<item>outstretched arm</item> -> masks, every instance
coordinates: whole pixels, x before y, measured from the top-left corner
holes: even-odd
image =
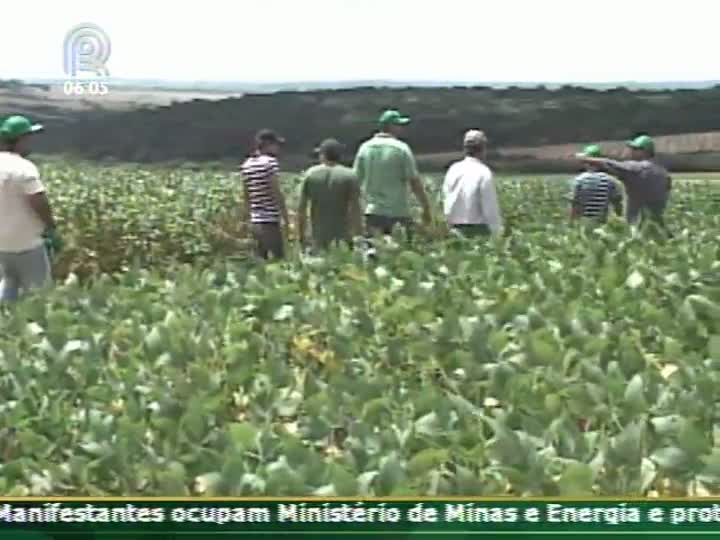
[[[642,166],[640,162],[636,161],[620,161],[604,158],[596,158],[586,157],[578,154],[578,158],[584,163],[595,167],[616,177],[625,183],[635,177],[635,173],[639,171]]]

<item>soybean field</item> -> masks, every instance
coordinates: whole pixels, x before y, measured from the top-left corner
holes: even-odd
[[[251,259],[239,212],[240,181],[230,173],[57,162],[41,168],[66,246],[54,261],[55,286],[2,311],[0,327],[0,493],[8,495],[216,495],[239,496],[277,495],[370,496],[433,495],[561,495],[566,496],[703,495],[720,493],[720,183],[709,175],[677,176],[667,220],[674,234],[669,240],[648,230],[634,235],[618,217],[602,227],[568,223],[567,178],[501,177],[497,183],[507,233],[498,239],[469,241],[445,235],[441,226],[422,231],[411,246],[394,237],[379,242],[377,261],[345,248],[320,256],[305,256],[293,247],[287,261],[262,264]],[[296,175],[285,176],[290,208],[298,201]],[[428,190],[436,197],[441,177],[427,176]]]

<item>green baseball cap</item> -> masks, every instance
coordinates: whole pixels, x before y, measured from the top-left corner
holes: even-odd
[[[7,117],[0,125],[0,136],[4,139],[9,140],[13,140],[25,135],[34,133],[44,130],[43,126],[39,124],[34,124],[26,117],[18,115]]]
[[[647,135],[641,135],[632,140],[627,142],[627,146],[631,148],[643,150],[653,153],[655,152],[655,147],[653,139]]]
[[[410,123],[410,118],[401,114],[398,110],[385,110],[381,115],[379,119],[379,124],[382,125],[406,125]]]
[[[580,154],[581,156],[591,158],[598,158],[603,157],[603,154],[601,146],[596,144],[591,144],[586,146]]]

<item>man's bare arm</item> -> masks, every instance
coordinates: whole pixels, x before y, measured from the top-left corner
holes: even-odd
[[[493,235],[497,236],[501,234],[502,230],[502,218],[494,180],[491,176],[482,184],[480,201],[482,209],[482,212]]]
[[[274,199],[279,209],[286,232],[289,232],[289,218],[286,204],[285,197],[280,186],[280,182],[279,175],[276,174],[271,177],[271,187]]]
[[[423,216],[423,221],[427,224],[429,224],[431,220],[431,213],[430,204],[420,176],[415,175],[410,178],[410,182],[411,188],[422,208]]]
[[[617,172],[617,170],[622,168],[621,166],[622,162],[619,162],[605,158],[597,158],[587,157],[581,156],[581,161],[586,164],[591,165],[606,172],[611,172],[609,173]]]
[[[610,197],[610,202],[614,209],[615,213],[618,217],[622,216],[623,210],[623,196],[619,189],[617,185],[613,184],[612,187]]]
[[[297,233],[298,239],[301,243],[305,241],[307,212],[308,206],[308,201],[305,190],[303,185],[300,197],[297,218]]]
[[[360,202],[360,192],[359,185],[355,185],[350,194],[349,209],[349,217],[351,232],[352,236],[359,236],[363,234],[363,224],[361,207]]]
[[[570,220],[573,221],[580,217],[581,213],[582,206],[581,202],[581,194],[580,183],[577,177],[573,182],[572,194],[567,197],[570,202]]]
[[[44,224],[46,229],[51,229],[55,228],[55,221],[51,206],[45,192],[43,191],[26,196],[30,206]]]
[[[251,219],[250,198],[247,182],[244,181],[243,184],[242,196],[240,201],[241,205],[242,213],[241,217],[245,226],[249,228]]]
[[[637,161],[621,161],[604,158],[592,158],[579,155],[580,162],[593,166],[618,178],[624,183],[631,180],[636,176],[632,173],[636,173],[641,169],[642,165]]]

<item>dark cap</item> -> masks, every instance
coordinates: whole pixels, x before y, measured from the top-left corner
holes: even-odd
[[[332,150],[336,152],[340,152],[344,149],[344,145],[336,139],[332,138],[329,138],[324,140],[320,143],[316,149],[317,152],[323,152],[328,150]]]
[[[331,159],[336,160],[342,155],[345,146],[336,139],[332,138],[324,139],[315,150],[318,154],[322,154]]]
[[[285,141],[285,139],[272,130],[268,129],[262,129],[256,134],[255,138],[256,142],[260,144],[265,143],[265,144],[272,143],[283,144]]]

